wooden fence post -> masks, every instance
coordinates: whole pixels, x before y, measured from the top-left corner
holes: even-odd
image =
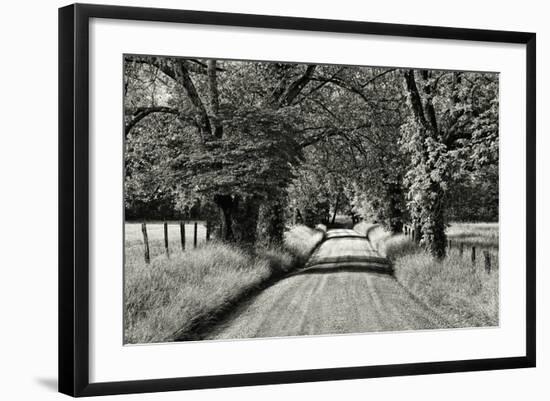
[[[164,223],[164,244],[165,248],[166,256],[169,257],[169,253],[168,234],[168,225],[166,221]]]
[[[194,236],[193,240],[194,248],[198,247],[197,246],[197,237],[198,225],[196,221],[194,224]]]
[[[206,224],[206,241],[210,241],[210,223],[207,219]]]
[[[144,246],[144,258],[146,263],[149,264],[150,262],[150,256],[148,238],[146,226],[146,223],[142,223],[141,227],[143,236]]]
[[[185,223],[184,221],[180,221],[180,238],[182,251],[185,251],[186,236],[185,235]]]
[[[464,245],[461,241],[461,243],[459,243],[459,256],[462,257],[463,257],[464,249]]]
[[[476,260],[476,250],[475,246],[472,246],[471,255],[471,257],[472,265],[475,266]]]
[[[489,273],[491,272],[491,256],[489,252],[490,251],[485,250],[483,251],[484,257],[484,264],[486,272]]]

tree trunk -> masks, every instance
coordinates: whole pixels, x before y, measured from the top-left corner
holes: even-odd
[[[229,195],[216,195],[214,198],[215,203],[217,204],[220,209],[221,231],[222,240],[229,242],[234,242],[235,238],[233,231],[232,216],[234,206],[232,197]]]
[[[393,183],[388,185],[388,222],[390,230],[393,234],[397,234],[402,232],[403,228],[403,211],[404,203],[403,205],[404,196],[403,191],[400,184]]]
[[[286,199],[283,198],[272,201],[263,203],[260,207],[258,225],[258,236],[263,246],[277,246],[282,244],[285,225],[285,219]]]
[[[303,224],[311,228],[314,228],[317,223],[318,225],[317,214],[313,207],[307,206],[306,206],[304,210],[304,213]]]
[[[340,194],[338,193],[335,204],[334,209],[333,218],[332,216],[331,224],[334,225],[338,209],[339,205],[340,198]]]
[[[414,119],[419,131],[414,141],[415,145],[412,165],[409,173],[422,189],[417,191],[418,203],[413,207],[412,214],[416,223],[420,225],[422,237],[421,241],[431,255],[437,258],[445,257],[447,243],[445,234],[444,201],[445,192],[440,183],[446,176],[448,172],[444,162],[445,148],[430,148],[429,143],[441,143],[441,138],[434,107],[432,102],[433,90],[429,72],[422,70],[424,102],[417,86],[414,70],[407,70],[404,75]],[[438,182],[434,181],[431,175],[435,168],[440,169]],[[415,227],[415,236],[420,234],[417,226]]]
[[[295,209],[296,215],[296,220],[295,224],[302,224],[304,223],[304,219],[303,219],[301,211],[297,208]]]
[[[413,222],[413,241],[418,244],[421,241],[422,237],[422,227],[420,223],[419,222],[415,222],[414,224]]]
[[[235,195],[215,195],[214,200],[220,209],[221,213],[222,233],[222,240],[227,242],[236,243],[246,246],[254,246],[257,238],[256,233],[259,207],[259,203],[257,199],[253,197],[245,199]]]
[[[257,236],[257,230],[259,211],[259,206],[260,204],[259,199],[253,196],[252,197],[242,198],[238,196],[235,196],[235,210],[233,223],[236,242],[243,245],[252,247],[256,244]]]
[[[443,191],[439,190],[433,190],[437,195],[432,207],[427,210],[429,217],[422,222],[422,232],[426,248],[432,256],[442,260],[446,255],[447,239],[445,231],[445,225],[443,199],[444,197]]]
[[[199,128],[200,134],[203,142],[209,139],[212,133],[212,130],[206,109],[202,101],[190,76],[186,64],[185,60],[178,59],[174,61],[174,71],[177,82],[183,86],[190,100],[195,108],[197,116],[195,117],[197,125]]]
[[[212,60],[208,60],[207,65],[208,85],[210,97],[210,105],[211,119],[212,125],[214,129],[214,136],[219,139],[223,137],[223,129],[219,115],[219,95],[217,81],[217,75],[216,71],[217,67],[217,63],[215,59],[210,59]]]

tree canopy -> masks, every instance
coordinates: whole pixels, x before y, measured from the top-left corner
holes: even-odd
[[[450,220],[498,220],[498,75],[490,73],[328,65],[138,56],[126,56],[124,67],[125,179],[126,218],[181,218],[191,214],[210,219],[220,230],[222,240],[246,243],[279,242],[286,225],[297,219],[307,224],[333,223],[337,214],[379,221],[394,232],[400,232],[404,223],[413,223],[421,234],[421,241],[435,257],[445,254],[445,225]]]

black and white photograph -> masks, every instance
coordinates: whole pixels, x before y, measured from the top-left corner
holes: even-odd
[[[321,64],[130,54],[123,55],[124,128],[124,344],[132,344],[390,332],[499,326],[499,78],[498,72],[424,69],[403,67]]]
[[[463,1],[445,6],[435,0],[377,2],[337,1],[110,0],[79,3],[34,0],[7,3],[2,29],[3,61],[2,243],[1,399],[54,401],[72,398],[107,396],[109,400],[282,401],[384,400],[435,401],[519,400],[547,401],[550,355],[548,321],[550,276],[543,267],[549,259],[550,149],[549,127],[550,79],[543,79],[550,63],[550,26],[544,2]]]

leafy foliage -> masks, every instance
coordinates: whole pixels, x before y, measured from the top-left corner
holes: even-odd
[[[130,56],[125,60],[125,119],[126,153],[125,202],[127,218],[166,218],[192,216],[211,219],[224,240],[249,243],[279,244],[291,219],[313,227],[319,223],[330,223],[338,213],[375,220],[394,233],[401,231],[403,224],[410,221],[420,229],[421,241],[435,257],[445,255],[447,220],[498,220],[498,78],[496,74],[387,68],[315,65]]]
[[[485,74],[472,74],[424,71],[416,72],[409,70],[404,73],[408,94],[408,100],[412,111],[406,123],[401,126],[402,135],[401,142],[403,149],[410,157],[410,166],[405,177],[405,182],[408,188],[408,206],[414,223],[421,229],[422,235],[421,242],[426,245],[432,255],[442,258],[445,254],[446,242],[445,231],[447,202],[453,198],[447,196],[450,188],[464,184],[472,179],[471,174],[498,161],[498,111],[497,100],[498,88],[493,76]],[[472,97],[473,92],[479,97]]]
[[[189,148],[173,160],[172,167],[179,179],[185,182],[198,193],[219,194],[237,194],[243,197],[256,196],[264,200],[276,195],[285,190],[292,178],[291,166],[302,161],[301,149],[296,140],[295,127],[288,115],[276,111],[251,109],[235,111],[231,120],[224,120],[224,138],[206,142],[204,146]]]

